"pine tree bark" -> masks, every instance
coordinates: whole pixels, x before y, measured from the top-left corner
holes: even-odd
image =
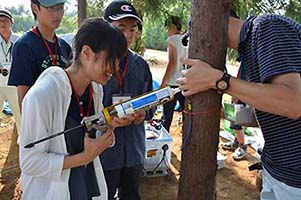
[[[219,138],[220,113],[221,103],[221,96],[214,89],[209,91],[195,95],[190,98],[192,105],[192,111],[193,113],[191,123],[192,126],[188,142],[182,151],[179,187],[178,196],[178,200],[209,200],[216,199],[216,181],[217,159],[217,154]],[[202,60],[208,63],[215,68],[223,70],[225,65],[226,51],[228,15],[230,0],[191,0],[191,26],[190,31],[191,35],[189,45],[189,58],[194,58]],[[184,127],[183,142],[188,133],[189,127],[188,114],[185,114],[184,121]]]
[[[87,13],[86,9],[87,5],[87,0],[78,0],[78,26],[79,28],[82,23],[87,17]]]

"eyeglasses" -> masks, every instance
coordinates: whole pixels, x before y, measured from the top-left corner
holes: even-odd
[[[67,10],[67,6],[64,4],[55,4],[57,5],[47,7],[41,6],[44,8],[49,12],[53,13],[54,12],[65,12]]]

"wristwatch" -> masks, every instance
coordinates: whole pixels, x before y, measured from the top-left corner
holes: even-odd
[[[215,85],[218,92],[218,93],[222,94],[223,93],[229,88],[230,84],[230,77],[231,77],[228,73],[224,72],[223,76],[218,80],[216,81]]]

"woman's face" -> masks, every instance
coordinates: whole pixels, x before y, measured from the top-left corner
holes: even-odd
[[[105,84],[109,81],[113,74],[117,69],[119,64],[119,60],[116,59],[115,62],[106,62],[107,54],[105,51],[102,51],[97,54],[94,55],[94,59],[92,60],[90,74],[92,78],[92,80],[100,84]],[[113,65],[115,64],[116,66]]]
[[[176,34],[178,31],[175,25],[171,24],[173,25],[167,26],[165,27],[166,33],[169,37],[170,36]]]

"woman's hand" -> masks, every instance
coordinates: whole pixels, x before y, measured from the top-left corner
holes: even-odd
[[[140,111],[142,112],[138,112],[134,114],[133,113],[134,118],[135,118],[133,122],[134,125],[137,125],[143,122],[146,116],[146,112],[144,111]]]
[[[85,135],[84,142],[84,151],[82,152],[82,156],[85,163],[86,164],[90,163],[93,160],[105,150],[113,144],[115,140],[113,129],[112,127],[109,127],[107,131],[103,134],[95,139],[89,138],[88,134]]]
[[[135,119],[134,115],[127,115],[126,117],[120,118],[116,116],[113,117],[112,122],[111,124],[116,127],[120,127],[127,126],[131,124],[132,124]]]
[[[122,118],[118,118],[117,116],[113,117],[112,122],[112,126],[119,127],[127,126],[132,124],[137,125],[143,122],[146,116],[146,112],[145,111],[141,111],[130,115],[126,115],[126,116]]]

